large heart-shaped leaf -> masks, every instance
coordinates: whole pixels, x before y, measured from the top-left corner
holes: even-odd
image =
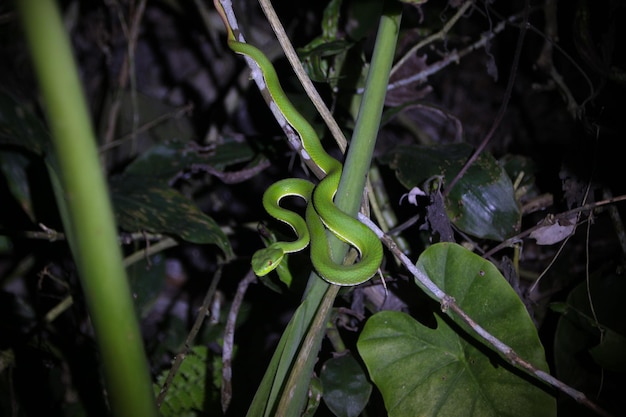
[[[382,393],[389,416],[454,416],[501,417],[554,416],[556,411],[554,398],[541,388],[539,383],[512,367],[498,355],[487,349],[470,335],[471,331],[453,315],[449,317],[436,315],[436,328],[428,328],[404,313],[385,311],[371,316],[359,338],[358,348],[374,382]],[[522,357],[540,369],[548,371],[543,349],[533,324],[519,298],[493,265],[456,244],[442,243],[428,248],[419,259],[417,266],[447,293],[455,298],[459,306],[484,328],[512,348]]]

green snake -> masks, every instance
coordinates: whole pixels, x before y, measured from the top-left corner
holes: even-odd
[[[315,130],[290,102],[282,88],[274,67],[264,54],[258,49],[250,44],[237,41],[219,0],[214,0],[215,6],[223,21],[227,31],[228,45],[234,52],[247,56],[254,60],[260,68],[268,90],[274,102],[288,122],[301,138],[303,147],[308,157],[324,172],[325,176],[317,186],[307,180],[292,178],[279,181],[271,185],[263,195],[263,205],[268,214],[290,226],[298,237],[295,241],[289,242],[278,241],[256,252],[252,259],[252,266],[255,273],[260,276],[264,276],[279,266],[286,254],[301,251],[310,244],[311,260],[314,268],[321,277],[332,284],[346,286],[358,285],[370,279],[377,272],[382,260],[382,244],[375,234],[366,226],[353,217],[337,208],[333,200],[338,187],[342,171],[342,164],[325,151]],[[351,245],[359,252],[360,261],[349,265],[335,263],[331,256],[326,229],[343,241]],[[296,196],[305,200],[307,204],[304,221],[299,215],[280,206],[281,200],[288,196]]]

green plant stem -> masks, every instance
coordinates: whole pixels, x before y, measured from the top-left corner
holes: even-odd
[[[21,0],[16,2],[22,20],[42,95],[44,109],[52,135],[53,148],[59,171],[60,187],[55,187],[55,192],[62,190],[63,195],[56,196],[64,214],[63,219],[95,332],[102,360],[107,391],[112,414],[116,416],[156,416],[157,414],[147,362],[117,239],[115,224],[106,184],[98,158],[95,138],[66,32],[54,0]]]
[[[331,286],[316,275],[312,274],[302,303],[297,310],[285,331],[247,416],[298,416],[304,406],[309,383],[325,331],[329,313],[337,293],[337,288]],[[370,165],[382,113],[388,78],[394,55],[399,29],[401,14],[401,7],[396,1],[388,0],[381,18],[371,65],[366,84],[366,89],[344,167],[342,178],[335,200],[338,207],[351,214],[356,215],[361,203],[365,181]],[[349,247],[337,239],[331,239],[331,249],[335,260],[342,261]]]

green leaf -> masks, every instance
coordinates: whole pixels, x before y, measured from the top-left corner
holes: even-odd
[[[127,155],[138,144],[142,145],[153,142],[161,142],[175,138],[183,142],[194,139],[195,135],[193,125],[189,116],[183,113],[179,107],[175,107],[157,98],[134,91],[133,93],[124,90],[119,97],[117,91],[109,97],[108,101],[119,101],[120,108],[116,136],[128,138],[135,132],[135,141],[128,140],[122,145],[127,148],[122,152]]]
[[[321,401],[323,390],[321,381],[319,377],[314,376],[311,380],[309,386],[307,402],[304,410],[302,413],[301,417],[313,417],[317,410]]]
[[[150,257],[149,261],[145,259],[131,265],[127,268],[127,272],[135,306],[139,318],[143,317],[150,312],[152,307],[165,287],[165,279],[166,275],[165,260],[163,254],[158,254]]]
[[[436,329],[426,327],[404,313],[385,311],[373,316],[368,320],[358,342],[358,348],[374,382],[382,393],[389,416],[478,416],[482,417],[493,416],[554,416],[556,412],[555,400],[526,375],[516,370],[494,352],[487,349],[470,336],[471,330],[457,318],[436,316]],[[544,371],[548,371],[543,349],[531,319],[516,294],[493,265],[456,244],[442,243],[430,247],[420,257],[417,266],[444,291],[455,298],[458,305],[485,329],[511,347],[523,358]]]
[[[338,417],[355,417],[359,416],[367,404],[372,390],[372,386],[366,374],[361,366],[351,354],[346,355],[330,359],[324,364],[320,374],[324,393],[323,397],[324,401],[330,410]]]
[[[214,361],[206,346],[195,346],[183,361],[174,378],[160,409],[162,417],[189,417],[208,414],[202,413],[218,405],[219,388],[212,383],[215,377],[214,373],[219,373],[220,369],[216,369]],[[169,369],[158,377],[154,387],[155,396],[158,395],[166,379]]]
[[[339,30],[341,11],[341,7],[343,3],[343,0],[330,0],[324,10],[322,22],[322,34],[323,38],[328,40],[337,39]]]
[[[510,179],[504,170],[490,154],[482,153],[449,193],[446,199],[446,211],[451,221],[461,230],[476,237],[501,241],[519,232],[520,210],[516,201],[513,186]],[[384,157],[383,161],[396,171],[397,178],[408,190],[422,186],[424,182],[435,176],[444,176],[444,186],[452,181],[473,152],[471,147],[463,143],[432,146],[400,146]]]
[[[353,45],[352,43],[344,40],[335,40],[331,41],[321,38],[317,38],[302,49],[298,50],[298,54],[304,61],[305,69],[314,82],[325,82],[332,78],[336,77],[334,65],[335,61],[333,58],[346,53]]]
[[[530,199],[539,195],[541,191],[537,188],[535,174],[537,169],[532,159],[521,155],[508,154],[499,160],[499,162],[512,180],[516,184],[515,188],[518,198]]]
[[[382,10],[383,2],[376,0],[361,0],[357,2],[348,2],[348,16],[352,23],[348,27],[348,36],[352,39],[357,40],[361,40],[367,37],[377,26]]]
[[[214,244],[220,247],[228,257],[232,256],[232,250],[226,236],[212,218],[207,216],[190,200],[160,181],[145,177],[123,176],[112,180],[110,184],[117,222],[119,226],[128,231],[145,231],[153,233],[162,233],[176,236],[193,243],[204,244]]]
[[[0,151],[0,171],[4,176],[11,193],[24,211],[29,217],[31,221],[36,222],[36,217],[34,211],[29,183],[27,174],[27,170],[32,160],[20,152],[6,151]]]
[[[590,277],[589,282],[582,282],[571,291],[566,300],[566,308],[562,308],[563,314],[559,320],[555,334],[554,350],[555,370],[558,378],[569,385],[590,395],[599,396],[596,400],[601,403],[606,399],[612,406],[616,414],[626,407],[626,400],[625,396],[613,397],[616,392],[626,392],[626,384],[623,373],[626,367],[626,351],[625,347],[626,323],[621,312],[626,286],[626,282],[622,274],[612,273]],[[566,406],[578,409],[579,405],[568,399]]]
[[[590,353],[595,362],[604,368],[616,372],[626,373],[626,337],[623,336],[614,331],[607,329],[605,332],[601,342],[596,346],[590,349]]]
[[[18,146],[38,155],[42,155],[49,149],[50,138],[48,132],[40,118],[27,106],[14,100],[10,95],[0,92],[0,144],[4,144]]]
[[[211,170],[222,171],[229,166],[252,160],[255,156],[254,150],[245,142],[230,140],[209,150],[200,147],[194,142],[185,142],[173,140],[154,145],[135,159],[132,163],[127,166],[124,172],[126,175],[143,176],[169,181],[176,175],[186,170],[191,169],[203,171]]]
[[[417,5],[421,5],[427,2],[429,0],[398,0],[400,1],[404,3],[405,3],[417,6]]]

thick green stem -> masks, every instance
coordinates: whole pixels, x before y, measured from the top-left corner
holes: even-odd
[[[18,0],[17,4],[31,52],[42,95],[44,109],[52,135],[54,152],[58,166],[63,194],[56,198],[64,203],[64,225],[72,242],[70,243],[95,331],[103,364],[108,397],[114,416],[156,416],[157,414],[147,362],[118,243],[115,223],[105,181],[98,158],[95,138],[66,32],[54,0]]]
[[[352,215],[356,215],[361,205],[363,192],[370,167],[382,115],[390,71],[393,63],[401,18],[401,6],[396,0],[387,0],[381,18],[370,68],[367,78],[364,92],[355,127],[346,157],[342,176],[335,199],[335,204],[342,210]],[[345,253],[345,247],[343,251],[337,251],[341,258]]]
[[[308,385],[322,340],[324,336],[329,313],[337,291],[316,275],[312,273],[305,297],[285,331],[247,416],[298,416],[305,403]],[[356,126],[348,152],[339,189],[335,198],[335,202],[339,208],[355,216],[360,206],[366,178],[370,165],[382,113],[389,74],[393,60],[398,35],[401,16],[401,5],[394,0],[387,0],[379,26],[374,53]],[[349,247],[337,239],[331,239],[331,248],[334,258],[342,260]],[[283,398],[276,404],[279,394]]]

